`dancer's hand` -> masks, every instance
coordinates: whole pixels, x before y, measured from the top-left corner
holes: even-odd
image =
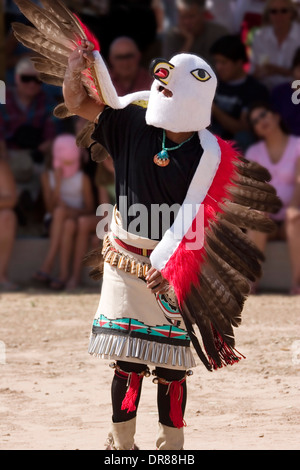
[[[165,293],[168,286],[168,284],[167,280],[163,278],[161,272],[152,267],[148,272],[147,277],[146,275],[147,287],[149,289],[151,289],[151,292],[157,294],[161,294]]]
[[[74,73],[79,73],[88,68],[94,63],[94,59],[93,52],[94,46],[92,42],[83,39],[81,45],[79,46],[70,54],[68,63],[70,71]]]

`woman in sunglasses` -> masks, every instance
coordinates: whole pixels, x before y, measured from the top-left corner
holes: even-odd
[[[269,237],[272,239],[287,240],[289,249],[292,271],[292,283],[290,293],[294,295],[300,295],[300,239],[299,235],[300,231],[300,138],[296,136],[289,134],[282,122],[280,115],[273,111],[269,106],[262,103],[258,103],[253,105],[249,112],[249,118],[250,124],[259,141],[248,149],[245,157],[251,161],[255,161],[268,169],[272,177],[271,184],[276,188],[278,196],[281,198],[283,205],[282,209],[276,214],[271,216],[276,223],[278,229]],[[248,235],[263,252],[268,240],[268,235],[252,231]]]
[[[290,80],[292,75],[291,70],[293,58],[297,49],[300,45],[300,26],[297,8],[293,0],[267,0],[265,11],[263,17],[263,25],[255,34],[253,39],[251,59],[251,71],[257,78],[261,80],[271,89],[280,84]]]

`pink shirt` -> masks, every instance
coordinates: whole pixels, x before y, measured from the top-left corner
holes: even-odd
[[[277,221],[283,221],[285,218],[286,209],[289,205],[294,193],[296,181],[295,181],[297,160],[300,159],[300,138],[295,136],[290,136],[285,150],[282,157],[278,163],[273,163],[270,159],[266,145],[264,141],[255,144],[249,148],[245,155],[248,160],[257,162],[269,170],[272,177],[271,184],[276,188],[278,195],[282,201],[284,207],[276,214],[272,214],[271,217]]]

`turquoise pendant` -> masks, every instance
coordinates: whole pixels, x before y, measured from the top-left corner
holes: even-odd
[[[156,155],[155,155],[154,159],[154,163],[159,166],[163,167],[167,166],[170,162],[169,156],[167,150],[163,149],[163,150]]]

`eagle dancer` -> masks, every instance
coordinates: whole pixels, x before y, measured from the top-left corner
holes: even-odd
[[[88,120],[87,126],[78,138],[78,146],[88,146],[94,159],[101,158],[103,146],[114,160],[117,202],[112,215],[110,230],[103,242],[104,275],[99,306],[94,319],[89,347],[90,355],[113,359],[114,374],[112,382],[112,419],[107,448],[119,450],[135,449],[136,418],[143,378],[154,368],[159,418],[156,448],[167,450],[184,449],[184,414],[187,394],[186,381],[196,363],[193,346],[200,360],[209,371],[237,362],[243,357],[235,348],[234,329],[241,323],[241,313],[251,285],[260,275],[263,256],[248,239],[245,232],[248,228],[268,232],[273,230],[273,223],[265,213],[277,212],[281,204],[273,187],[269,184],[270,176],[267,170],[257,164],[248,162],[230,144],[211,134],[208,130],[217,81],[214,71],[203,59],[191,54],[179,54],[169,60],[155,59],[151,66],[153,84],[151,90],[118,97],[100,53],[99,44],[77,17],[70,12],[60,0],[41,0],[41,8],[28,0],[16,0],[17,5],[33,26],[13,24],[15,35],[26,46],[40,54],[32,60],[44,81],[63,87],[64,103],[55,108],[55,114],[61,118],[76,114]],[[90,257],[94,275],[98,277],[101,270],[99,253],[93,252]],[[157,213],[162,206],[171,208],[168,222]]]

